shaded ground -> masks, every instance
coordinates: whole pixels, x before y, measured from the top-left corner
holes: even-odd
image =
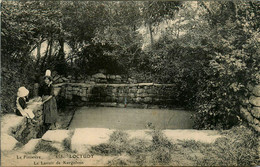
[[[153,125],[161,129],[191,129],[193,124],[191,117],[192,112],[183,110],[154,109],[147,109],[125,108],[103,107],[82,107],[76,111],[76,112],[69,128],[71,129],[78,128],[86,128],[84,127],[93,128],[100,128],[119,129],[126,130],[130,129],[134,130],[139,129],[146,129],[148,125]]]

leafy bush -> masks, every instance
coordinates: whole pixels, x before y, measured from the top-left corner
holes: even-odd
[[[240,118],[239,106],[243,104],[243,99],[248,97],[247,84],[255,85],[260,83],[259,63],[259,49],[256,44],[258,36],[256,26],[260,23],[252,15],[257,15],[258,3],[245,3],[242,7],[240,3],[232,2],[225,2],[217,3],[213,2],[206,5],[201,5],[212,12],[211,14],[205,13],[198,17],[192,26],[196,28],[196,24],[200,24],[198,28],[192,29],[193,34],[188,33],[177,39],[171,36],[173,32],[166,32],[155,44],[154,49],[150,53],[150,70],[152,70],[155,78],[162,82],[169,82],[177,84],[177,89],[173,93],[178,101],[177,102],[196,111],[195,118],[196,119],[195,128],[202,129],[227,129],[239,123]],[[186,20],[191,21],[194,15],[191,16],[185,12],[192,12],[181,9],[181,11]],[[227,15],[220,15],[224,11],[231,14]],[[215,22],[219,17],[221,17],[222,22]],[[240,11],[238,15],[233,11]],[[235,8],[237,10],[229,10]]]
[[[33,95],[33,86],[35,74],[31,69],[34,67],[30,60],[24,61],[20,61],[13,59],[8,58],[8,59],[3,60],[2,58],[1,63],[1,113],[9,113],[13,112],[14,107],[16,107],[15,100],[16,102],[17,92],[19,87],[24,86],[30,91],[29,96],[30,97],[34,96]]]
[[[212,6],[215,5],[220,8],[225,7],[230,8],[235,7],[240,14],[235,17],[233,17],[234,12],[230,11],[230,15],[225,16],[224,22],[218,23],[224,26],[220,28],[216,28],[213,24],[211,27],[210,36],[214,37],[214,40],[209,40],[208,43],[214,51],[208,55],[209,60],[208,65],[203,68],[205,75],[197,80],[201,82],[200,89],[196,95],[195,101],[197,113],[195,117],[197,117],[196,128],[211,129],[215,128],[222,129],[227,129],[239,123],[240,117],[241,116],[239,107],[244,104],[243,99],[249,97],[247,86],[249,83],[254,85],[259,84],[260,80],[259,69],[259,50],[255,43],[255,39],[257,38],[255,26],[260,21],[255,21],[253,16],[247,16],[248,11],[253,14],[258,11],[254,8],[260,5],[255,3],[250,3],[250,5],[245,4],[245,6],[239,6],[239,3],[223,3],[223,6],[213,3]],[[216,10],[212,17],[220,17]],[[237,31],[230,31],[231,28]],[[218,31],[222,34],[217,35]],[[222,43],[217,43],[222,40]]]

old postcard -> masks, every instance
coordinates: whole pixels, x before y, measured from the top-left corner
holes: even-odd
[[[54,1],[1,1],[1,12],[1,166],[207,166],[260,166],[259,151],[260,114],[259,17],[260,1]]]

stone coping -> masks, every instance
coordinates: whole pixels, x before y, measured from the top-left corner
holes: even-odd
[[[65,85],[65,86],[69,85],[76,86],[89,87],[98,86],[111,87],[109,86],[114,87],[129,87],[146,86],[175,86],[175,84],[166,84],[150,83],[144,83],[128,84],[107,84],[97,83],[93,84],[87,83],[58,83],[60,84],[55,84],[52,86],[56,87],[60,87]]]
[[[119,130],[113,129],[103,128],[75,128],[77,129],[63,130],[48,130],[42,138],[36,139],[32,139],[25,145],[20,149],[20,152],[29,153],[34,151],[36,146],[40,142],[47,142],[54,147],[60,151],[64,151],[64,140],[70,141],[70,148],[75,152],[84,154],[89,151],[90,148],[101,144],[109,143],[110,135],[114,132]],[[189,140],[197,141],[205,143],[214,143],[217,139],[225,136],[221,135],[219,130],[206,130],[184,129],[166,129],[161,131],[163,136],[167,138],[170,142],[176,143],[183,142]],[[153,139],[152,134],[153,130],[149,129],[144,129],[140,130],[120,130],[122,132],[127,134],[129,140],[143,140],[147,142],[152,142]]]
[[[92,146],[95,146],[103,143],[107,143],[109,141],[109,137],[112,133],[116,131],[115,129],[99,128],[76,128],[74,134],[71,139],[71,149],[78,152],[82,153]],[[218,138],[223,137],[218,130],[205,130],[183,129],[175,129],[177,130],[165,129],[167,130],[162,130],[162,132],[168,140],[175,143],[177,142],[189,140],[199,141],[205,143],[214,143]],[[125,132],[129,135],[129,139],[143,139],[148,141],[152,141],[152,135],[151,137],[152,130],[142,129],[144,130],[123,130],[123,132]]]

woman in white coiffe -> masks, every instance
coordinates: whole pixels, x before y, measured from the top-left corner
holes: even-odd
[[[47,69],[44,78],[44,84],[40,86],[39,94],[42,98],[43,106],[43,118],[44,122],[49,128],[49,129],[53,130],[57,128],[56,126],[56,122],[58,117],[57,105],[56,100],[54,93],[54,89],[52,85],[52,82],[51,71]]]
[[[32,123],[35,123],[36,121],[34,119],[35,116],[32,110],[28,108],[27,107],[27,101],[29,93],[29,89],[28,91],[25,87],[20,87],[18,90],[17,94],[16,105],[16,115],[21,116],[28,118],[29,121],[30,119]]]

